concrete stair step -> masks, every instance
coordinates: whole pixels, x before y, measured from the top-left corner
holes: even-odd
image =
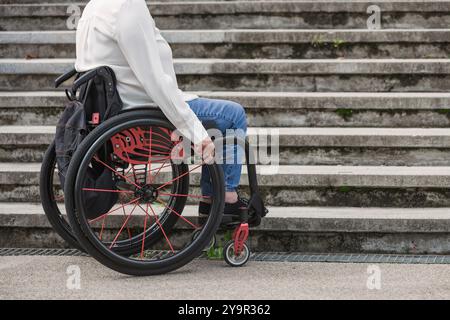
[[[417,73],[424,74],[450,74],[450,62],[446,59],[206,59],[186,58],[184,59],[175,59],[174,63],[177,74],[184,75],[194,74],[205,75],[217,73],[234,74],[246,73],[251,74],[368,74],[412,74]],[[59,74],[73,67],[75,59],[0,59],[0,74]]]
[[[353,92],[242,92],[204,92],[195,92],[202,97],[236,101],[245,106],[250,126],[279,127],[403,127],[441,127],[446,128],[450,126],[449,110],[450,106],[450,93],[375,93]],[[63,91],[52,91],[36,92],[27,91],[25,92],[0,92],[0,125],[56,125],[67,99]]]
[[[282,2],[287,0],[146,0],[146,3],[150,4],[153,3],[163,3],[167,2],[171,3],[196,2],[225,2],[232,1],[236,2],[243,1],[247,2],[252,1],[258,2],[261,1],[277,1]],[[45,4],[68,4],[73,3],[86,4],[89,0],[43,0],[38,3]],[[1,4],[35,4],[39,1],[35,0],[1,0]],[[294,0],[300,2],[311,2],[311,0]],[[336,0],[332,0],[327,2],[332,2]],[[380,0],[385,1],[387,0]],[[289,0],[287,1],[293,1]],[[337,0],[340,1],[342,0]]]
[[[89,0],[43,0],[38,3],[45,4],[70,4],[75,3],[86,4]],[[242,1],[240,0],[162,0],[154,1],[156,0],[153,0],[149,1],[145,1],[148,3],[158,2],[156,3],[165,2],[202,2],[209,1],[207,2],[216,1]],[[35,4],[39,1],[35,0],[2,0],[1,3],[4,4]],[[261,1],[259,0],[244,0],[247,1]],[[277,1],[285,1],[283,0],[274,0]],[[300,0],[298,1],[302,1],[304,0]]]
[[[328,232],[336,231],[343,232],[421,232],[425,233],[442,232],[448,232],[450,227],[450,208],[363,208],[341,207],[268,207],[269,213],[257,230],[263,230]],[[3,203],[0,209],[0,225],[11,227],[48,227],[49,225],[40,203]],[[196,205],[187,205],[182,215],[194,219],[198,216],[197,212],[198,208]],[[110,222],[109,227],[120,227],[122,221],[113,218]],[[123,217],[123,212],[118,213],[111,213],[111,217]],[[352,229],[345,228],[352,220]],[[65,214],[65,207],[61,205],[60,210]],[[136,212],[136,217],[143,217],[140,212]],[[139,219],[135,222],[137,226],[143,220]],[[34,221],[30,221],[30,216],[36,217]],[[179,226],[183,229],[188,226]]]
[[[248,132],[251,139],[266,139],[270,134],[269,144],[272,148],[276,147],[279,151],[279,163],[283,165],[372,165],[445,166],[450,166],[450,131],[446,129],[428,129],[412,128],[408,129],[390,128],[259,128],[251,127]],[[1,126],[0,131],[0,161],[40,162],[47,145],[53,141],[55,132],[55,126]]]
[[[449,253],[450,247],[445,239],[450,229],[450,208],[365,208],[343,207],[269,207],[269,214],[258,228],[251,230],[250,242],[253,251],[283,251],[326,252],[331,249],[340,252],[419,253]],[[53,232],[43,212],[41,205],[37,203],[4,203],[0,208],[0,247],[53,247],[66,245]],[[124,221],[111,215],[106,228],[110,231],[117,231]],[[197,206],[187,206],[183,214],[189,219],[195,219]],[[142,226],[143,216],[136,216],[128,222],[131,229]],[[178,223],[177,229],[185,229],[184,224]],[[8,237],[14,233],[15,237]]]
[[[321,29],[332,28],[366,28],[369,15],[367,11],[369,6],[375,4],[380,8],[382,28],[446,28],[450,21],[449,1],[414,1],[410,2],[398,1],[350,1],[247,1],[175,2],[153,3],[149,4],[149,8],[153,15],[158,26],[163,29],[218,29],[241,28],[258,28],[262,29],[285,28]],[[66,20],[70,15],[67,11],[68,4],[9,4],[0,6],[0,30],[67,30]]]
[[[251,138],[258,135],[264,135],[266,129],[270,135],[278,136],[279,147],[394,147],[450,148],[450,130],[442,128],[408,128],[404,129],[394,128],[270,128],[250,127],[248,133]],[[0,144],[5,145],[47,145],[53,140],[55,132],[55,126],[2,126],[0,129]]]
[[[307,166],[283,165],[281,166],[258,166],[258,175],[262,193],[268,205],[283,206],[349,206],[368,207],[372,206],[391,207],[441,207],[450,206],[450,193],[448,189],[450,182],[450,167],[435,167],[367,166]],[[39,163],[0,163],[0,201],[9,202],[38,201]],[[194,193],[199,183],[200,174],[198,170],[192,173],[191,178]],[[248,181],[244,170],[241,182],[243,193],[247,192]],[[161,182],[170,180],[168,173],[164,169],[159,175]]]
[[[303,91],[314,92],[332,91],[336,92],[345,91],[378,92],[383,91],[432,92],[446,92],[450,86],[450,60],[444,59],[302,59],[175,59],[175,68],[180,86],[184,90],[196,91],[200,90],[215,91]],[[72,59],[0,59],[0,90],[47,90],[53,87],[54,77],[74,67]]]
[[[450,1],[300,1],[162,1],[148,5],[157,23],[173,47],[180,86],[185,90],[205,92],[202,96],[235,100],[247,107],[252,134],[261,126],[280,132],[280,167],[258,167],[262,194],[270,208],[270,214],[258,229],[252,231],[251,246],[256,251],[350,252],[357,253],[422,253],[449,254],[450,206],[450,163],[449,114],[450,65],[447,58],[450,50]],[[33,0],[2,0],[0,7],[0,58],[0,81],[0,247],[52,247],[65,245],[50,228],[39,203],[38,180],[42,152],[53,136],[54,126],[65,100],[62,92],[51,91],[56,76],[72,67],[74,54],[74,31],[67,31],[67,7],[70,3],[65,0],[45,0],[47,4]],[[381,8],[382,30],[366,30],[367,7],[374,4]],[[192,174],[193,192],[198,192],[199,174],[198,170]],[[191,205],[186,209],[187,216],[195,216],[196,208]],[[242,181],[244,195],[248,192],[245,172]],[[161,172],[161,178],[168,178],[168,172]],[[115,224],[110,231],[115,231],[121,225]],[[140,215],[133,223],[140,225]],[[16,90],[42,90],[21,92]]]
[[[171,46],[175,58],[226,58],[249,59],[255,58],[279,59],[356,58],[447,58],[450,50],[450,29],[395,29],[369,30],[365,29],[343,30],[304,30],[300,29],[244,30],[163,30],[162,33]],[[7,58],[75,58],[75,31],[13,31],[11,32],[0,32],[0,56]]]

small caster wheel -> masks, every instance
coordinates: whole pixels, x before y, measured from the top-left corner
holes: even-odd
[[[214,235],[211,240],[209,244],[203,249],[203,252],[205,252],[214,247],[215,247],[216,243],[216,236]],[[195,230],[192,235],[191,238],[192,241],[194,241],[199,235],[201,231],[202,230]]]
[[[238,267],[242,266],[247,263],[250,257],[250,250],[246,243],[243,244],[243,248],[241,252],[238,256],[235,255],[234,248],[234,240],[230,240],[224,247],[223,252],[224,259],[226,263],[233,267]]]

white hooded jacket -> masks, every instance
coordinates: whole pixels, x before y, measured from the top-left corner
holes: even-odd
[[[82,72],[101,66],[108,66],[112,68],[116,75],[118,82],[117,87],[125,107],[134,106],[146,106],[153,102],[157,104],[172,124],[185,136],[195,143],[199,143],[208,137],[207,133],[196,116],[186,102],[198,96],[182,92],[178,87],[173,64],[172,51],[167,42],[161,35],[147,7],[145,0],[91,0],[84,10],[78,25],[76,35],[76,60],[75,67],[77,71]]]

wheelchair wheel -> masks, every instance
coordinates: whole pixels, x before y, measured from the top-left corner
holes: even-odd
[[[54,184],[55,178],[55,172],[57,172],[57,168],[55,148],[55,142],[53,141],[44,154],[40,172],[40,197],[44,212],[49,222],[57,234],[63,238],[71,247],[84,251],[76,239],[66,218],[62,212],[64,200],[64,195],[62,189],[58,184]]]
[[[211,240],[220,224],[224,203],[224,188],[223,173],[219,166],[197,164],[190,167],[186,164],[177,162],[174,156],[174,150],[179,150],[180,141],[173,141],[172,134],[174,128],[166,119],[158,118],[151,111],[131,111],[109,119],[90,133],[79,146],[72,159],[67,175],[65,187],[66,195],[66,208],[71,226],[77,238],[90,255],[103,264],[119,272],[132,275],[151,275],[165,273],[181,267],[199,255]],[[212,202],[210,214],[204,218],[184,213],[187,201],[192,206],[202,198],[196,187],[190,184],[190,174],[201,168],[209,172],[211,188],[216,196],[209,198]],[[105,194],[114,194],[112,203],[105,212],[96,211],[89,203],[98,203],[92,200],[92,195]],[[111,180],[110,187],[104,188],[92,183],[92,173],[96,170],[107,179]],[[192,232],[200,230],[198,237],[191,237]],[[193,150],[188,150],[189,156]]]
[[[215,235],[214,235],[209,243],[202,251],[206,252],[212,248],[214,248],[216,246],[217,240]],[[200,235],[201,230],[196,230],[191,236],[193,241],[194,240],[198,237],[199,233]]]
[[[225,262],[229,265],[233,267],[240,267],[246,264],[248,261],[250,257],[250,250],[247,244],[245,243],[244,242],[242,250],[239,255],[235,253],[235,244],[234,240],[230,240],[224,247],[223,250],[223,254]]]

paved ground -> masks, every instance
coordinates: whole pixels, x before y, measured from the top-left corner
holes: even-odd
[[[237,269],[228,267],[221,261],[196,260],[184,268],[170,274],[156,277],[138,278],[121,275],[102,266],[89,257],[63,257],[20,256],[16,257],[0,257],[0,299],[71,299],[82,298],[93,299],[98,298],[145,299],[307,299],[450,299],[450,265],[414,265],[303,263],[251,262],[246,267]],[[80,271],[80,289],[68,289],[67,283],[76,286],[77,282],[70,278],[68,273],[74,274],[70,266],[78,266]],[[381,289],[375,289],[380,283]],[[378,270],[381,277],[377,278]]]

